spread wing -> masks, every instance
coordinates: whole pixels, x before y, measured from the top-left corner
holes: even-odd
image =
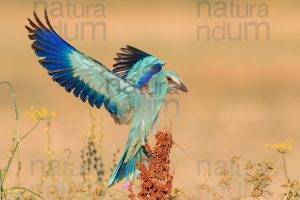
[[[115,59],[118,62],[113,65],[114,67],[113,72],[122,78],[133,84],[136,88],[143,88],[155,74],[159,73],[162,69],[165,64],[166,63],[162,61],[145,52],[131,46],[127,46],[121,49],[122,53],[118,53]]]
[[[65,41],[55,32],[50,23],[45,10],[45,15],[47,27],[41,22],[34,12],[36,23],[29,19],[28,18],[30,26],[26,26],[26,28],[29,32],[29,39],[34,40],[32,47],[38,57],[43,57],[39,61],[42,66],[47,69],[49,74],[55,82],[64,87],[67,92],[73,92],[73,94],[84,102],[88,101],[90,105],[100,108],[103,103],[107,109],[118,123],[126,123],[130,121],[130,111],[133,107],[133,94],[139,95],[139,91],[129,83],[119,77],[106,68],[103,64],[85,55],[77,50]]]

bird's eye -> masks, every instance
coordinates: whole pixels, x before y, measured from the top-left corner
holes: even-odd
[[[168,76],[167,79],[168,81],[172,81],[172,78]]]

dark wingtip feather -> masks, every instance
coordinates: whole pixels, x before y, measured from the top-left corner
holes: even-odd
[[[32,40],[36,40],[32,37],[34,37],[34,34],[28,34],[29,39]]]
[[[52,26],[48,17],[47,11],[45,8],[44,13],[46,22],[48,26],[51,30],[54,30]]]
[[[28,31],[30,33],[34,33],[34,30],[29,27],[26,25],[25,26],[25,27]]]
[[[36,13],[34,11],[33,13],[34,17],[36,21],[39,25],[41,28],[48,30],[47,26],[46,28],[45,26],[38,17]]]
[[[120,77],[124,78],[129,72],[132,66],[136,63],[142,59],[151,55],[143,51],[129,45],[125,45],[127,46],[125,48],[121,48],[122,53],[116,53],[117,57],[113,59],[117,62],[112,66],[114,67],[113,72]]]
[[[30,18],[28,18],[29,24],[30,24],[32,28],[37,29],[40,31],[41,31],[41,28],[34,23]]]

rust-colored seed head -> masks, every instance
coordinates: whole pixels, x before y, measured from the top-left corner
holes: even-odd
[[[140,164],[137,166],[140,171],[141,188],[139,194],[136,196],[140,199],[158,200],[165,200],[169,199],[171,193],[173,180],[173,176],[170,172],[170,157],[169,159],[171,149],[173,144],[172,136],[170,132],[166,131],[167,132],[160,132],[155,135],[156,140],[156,144],[153,151],[150,148],[148,144],[146,147],[150,160],[148,160],[147,165],[143,164]],[[134,198],[131,192],[131,199],[135,199]]]

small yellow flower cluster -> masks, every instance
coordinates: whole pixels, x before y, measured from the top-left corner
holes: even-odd
[[[32,108],[30,112],[26,114],[28,115],[26,116],[29,116],[34,121],[43,120],[47,120],[52,119],[56,117],[56,113],[54,112],[49,112],[47,108],[44,107],[40,109],[40,110],[36,108]]]
[[[291,141],[289,142],[281,143],[269,145],[267,145],[265,146],[271,147],[271,148],[276,150],[280,153],[284,154],[292,150],[293,148],[293,144],[292,146],[293,142]]]
[[[174,200],[177,199],[181,199],[185,194],[182,190],[178,188],[174,188],[171,193],[170,195],[172,200],[173,198]]]

